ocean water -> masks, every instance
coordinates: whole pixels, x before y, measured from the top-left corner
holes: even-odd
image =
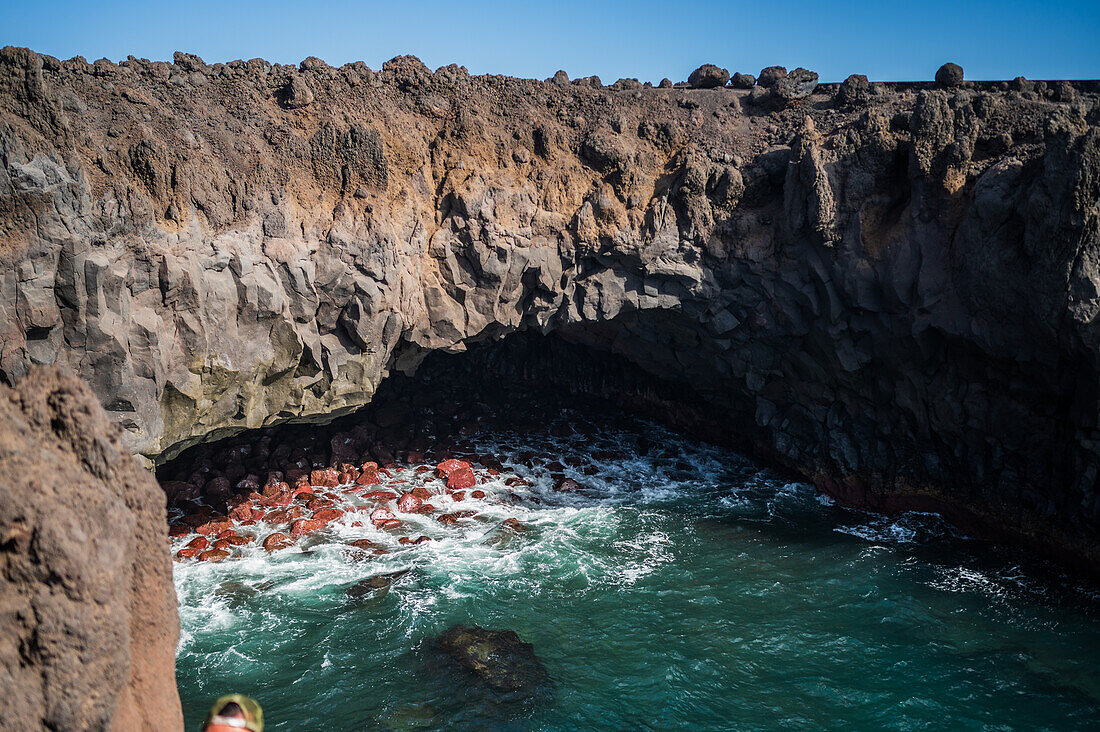
[[[1080,730],[1100,728],[1100,599],[1094,589],[1051,575],[1019,554],[960,537],[934,515],[910,514],[891,518],[840,509],[805,484],[789,482],[733,453],[646,424],[640,445],[637,430],[607,427],[559,437],[493,431],[472,436],[476,454],[496,455],[507,468],[496,477],[477,467],[485,500],[434,499],[442,510],[477,510],[479,515],[446,527],[430,516],[406,516],[401,532],[375,530],[358,512],[281,553],[245,547],[243,557],[215,564],[184,562],[174,565],[182,628],[176,671],[188,729],[198,729],[208,705],[221,694],[239,690],[261,701],[270,730],[490,729],[495,730],[805,730]],[[446,665],[430,640],[456,623],[513,630],[530,643],[553,679],[547,691],[529,699],[501,699],[466,672]],[[346,589],[366,577],[406,569],[385,596],[368,603],[349,599]],[[576,493],[557,493],[545,464],[557,459],[584,488]],[[354,538],[374,538],[391,553],[356,562],[345,543]],[[410,466],[393,474],[403,488],[434,479]],[[518,518],[524,533],[501,532],[500,521]],[[399,535],[434,539],[412,547],[398,544]],[[514,475],[528,478],[530,486],[506,486]]]

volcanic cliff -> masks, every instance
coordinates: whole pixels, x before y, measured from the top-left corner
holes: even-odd
[[[675,384],[725,416],[723,429],[761,455],[794,470],[844,502],[876,508],[934,508],[979,529],[1002,531],[1090,568],[1100,567],[1100,389],[1100,115],[1095,82],[965,82],[949,73],[937,83],[821,84],[806,70],[732,79],[704,66],[690,86],[617,81],[475,77],[456,65],[431,71],[413,56],[393,59],[377,72],[358,62],[335,69],[312,57],[294,68],[257,60],[210,65],[187,53],[166,62],[63,60],[6,47],[0,63],[0,379],[15,383],[35,364],[63,364],[89,382],[131,449],[158,463],[201,441],[287,420],[330,419],[366,404],[390,372],[411,372],[433,350],[454,352],[519,331],[547,333],[627,360]]]

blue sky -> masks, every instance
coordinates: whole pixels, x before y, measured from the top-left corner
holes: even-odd
[[[765,65],[803,66],[819,72],[823,81],[841,80],[851,73],[865,73],[873,80],[930,79],[939,65],[949,59],[962,65],[971,79],[1003,79],[1023,75],[1033,79],[1100,78],[1100,0],[1061,2],[941,2],[937,0],[861,2],[657,2],[502,1],[316,2],[273,0],[234,3],[197,0],[164,3],[111,0],[72,2],[0,0],[0,45],[26,46],[64,59],[75,55],[120,60],[129,55],[169,61],[175,49],[199,54],[209,63],[260,56],[274,62],[295,63],[312,54],[334,65],[360,59],[376,70],[383,61],[402,53],[414,53],[433,68],[450,63],[464,64],[471,72],[545,78],[561,67],[574,77],[597,73],[607,84],[620,77],[684,80],[693,68],[706,62],[754,74]]]

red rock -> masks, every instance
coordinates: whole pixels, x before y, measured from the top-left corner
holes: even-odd
[[[379,545],[374,541],[367,539],[359,539],[348,542],[348,545],[354,547],[365,550],[379,548]]]
[[[501,526],[516,532],[522,532],[526,530],[526,527],[515,518],[509,518],[502,521]]]
[[[266,537],[263,543],[263,548],[268,552],[270,552],[289,547],[294,543],[292,538],[283,533],[276,532]]]
[[[228,552],[232,550],[232,544],[228,541],[224,539],[219,539],[212,544],[212,548],[215,550],[227,551]]]
[[[191,528],[183,524],[171,524],[169,528],[168,534],[170,538],[176,538],[184,536],[191,533]]]
[[[200,561],[220,561],[232,556],[229,551],[213,549],[203,552],[199,554],[198,559]]]
[[[422,466],[417,467],[415,472],[419,473],[432,471],[434,469],[429,466],[425,465],[420,465]]]
[[[378,476],[378,465],[373,462],[367,462],[362,465],[360,475],[355,479],[356,484],[362,486],[375,485],[381,482]]]
[[[176,553],[176,558],[179,560],[198,557],[200,550],[195,548],[183,548]]]
[[[379,468],[377,472],[382,475],[388,478],[392,477],[391,471],[387,468]]]
[[[396,499],[399,497],[394,493],[386,491],[377,490],[366,493],[362,497],[367,500],[378,501],[387,501]]]
[[[447,490],[458,490],[470,488],[476,485],[476,476],[471,468],[462,468],[451,473],[447,479]]]
[[[450,493],[452,499],[456,502],[460,502],[465,500],[465,491],[454,491]]]
[[[324,487],[333,488],[338,486],[340,482],[338,472],[333,468],[324,468],[326,469],[313,470],[310,475],[310,485],[317,487]]]
[[[285,482],[280,481],[276,482],[270,482],[265,485],[262,493],[265,498],[275,496],[285,492],[289,494],[290,486]]]
[[[236,532],[231,528],[230,529],[226,529],[220,532],[216,535],[216,539],[224,539],[230,536],[235,536]]]
[[[423,501],[412,493],[404,493],[398,500],[397,506],[398,510],[407,513],[415,513],[423,505]]]
[[[456,511],[458,512],[447,513],[439,516],[437,520],[445,524],[455,524],[459,520],[476,516],[476,511]]]
[[[200,536],[193,539],[185,546],[196,549],[200,551],[208,549],[210,546],[210,540],[204,536]]]
[[[382,528],[382,526],[385,522],[396,519],[393,513],[386,508],[377,508],[371,512],[370,519],[373,525],[377,528]]]
[[[353,483],[357,476],[347,471],[339,472],[338,481],[338,485],[344,485],[348,484]]]
[[[399,539],[399,543],[405,545],[415,545],[429,541],[431,541],[431,538],[427,536],[422,535],[414,539],[407,537],[402,537]]]
[[[285,509],[281,509],[269,512],[263,517],[263,521],[274,524],[288,523],[302,516],[304,512],[302,508],[298,506],[293,506]]]
[[[457,471],[465,469],[471,469],[471,465],[464,461],[452,458],[444,461],[437,465],[435,470],[437,477],[447,480]]]
[[[331,508],[335,505],[333,501],[321,498],[314,498],[307,501],[305,505],[311,511],[316,511]]]
[[[289,506],[293,500],[289,489],[263,498],[262,505],[270,507],[278,507]]]
[[[402,522],[395,518],[383,522],[378,528],[383,529],[393,528],[401,526]]]
[[[500,471],[496,469],[492,468],[491,468],[487,471],[490,475],[495,476],[500,474]]]
[[[431,504],[424,504],[416,513],[423,514],[431,513],[437,510],[435,506]]]
[[[470,497],[474,499],[484,499],[486,496],[485,492],[479,490],[475,490],[470,493]]]
[[[530,485],[526,480],[520,477],[516,476],[517,477],[511,477],[505,480],[505,485],[511,487],[522,486],[526,486]]]
[[[299,537],[316,531],[322,529],[326,525],[324,521],[311,519],[303,519],[296,520],[292,523],[290,533],[292,537]]]
[[[204,535],[211,535],[232,527],[232,521],[228,518],[218,518],[210,520],[205,523],[195,527],[195,532]]]
[[[298,485],[292,492],[292,498],[295,499],[300,495],[313,495],[314,493],[312,486],[306,485]]]
[[[253,505],[249,502],[244,502],[232,509],[229,513],[229,517],[236,521],[245,521],[254,518],[256,513],[262,515],[262,511],[257,511]]]
[[[410,491],[412,495],[422,500],[429,500],[432,495],[428,489],[421,485],[422,486],[417,486]]]
[[[314,512],[312,519],[321,521],[327,524],[340,518],[346,513],[342,510],[336,509],[325,509]]]
[[[254,536],[245,534],[247,535],[239,535],[225,536],[222,540],[227,542],[233,546],[241,546],[246,545],[255,540]]]

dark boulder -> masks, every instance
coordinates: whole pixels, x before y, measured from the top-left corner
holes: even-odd
[[[688,82],[693,88],[712,88],[724,86],[729,80],[730,76],[727,70],[712,64],[704,64],[692,72],[689,77]]]
[[[848,106],[854,106],[865,104],[870,98],[871,87],[867,77],[861,74],[852,74],[841,83],[837,93],[837,101],[841,104]]]
[[[731,76],[730,85],[735,88],[744,89],[750,89],[756,85],[756,78],[749,74],[744,74],[740,72],[736,72]]]
[[[787,76],[787,71],[785,67],[779,66],[771,66],[763,68],[757,78],[756,83],[760,86],[766,88],[772,88],[781,79]]]
[[[535,653],[532,645],[524,642],[513,630],[490,630],[476,626],[454,626],[436,639],[436,646],[460,666],[471,672],[487,685],[500,692],[522,692],[535,691],[549,682],[549,674]]]
[[[406,569],[395,572],[372,576],[360,581],[348,588],[345,592],[348,599],[360,603],[370,603],[379,601],[387,596],[393,583],[408,574],[410,570]]]
[[[962,67],[954,63],[948,62],[941,66],[937,71],[935,75],[935,82],[939,85],[948,88],[954,88],[959,86],[963,83],[964,76]]]

